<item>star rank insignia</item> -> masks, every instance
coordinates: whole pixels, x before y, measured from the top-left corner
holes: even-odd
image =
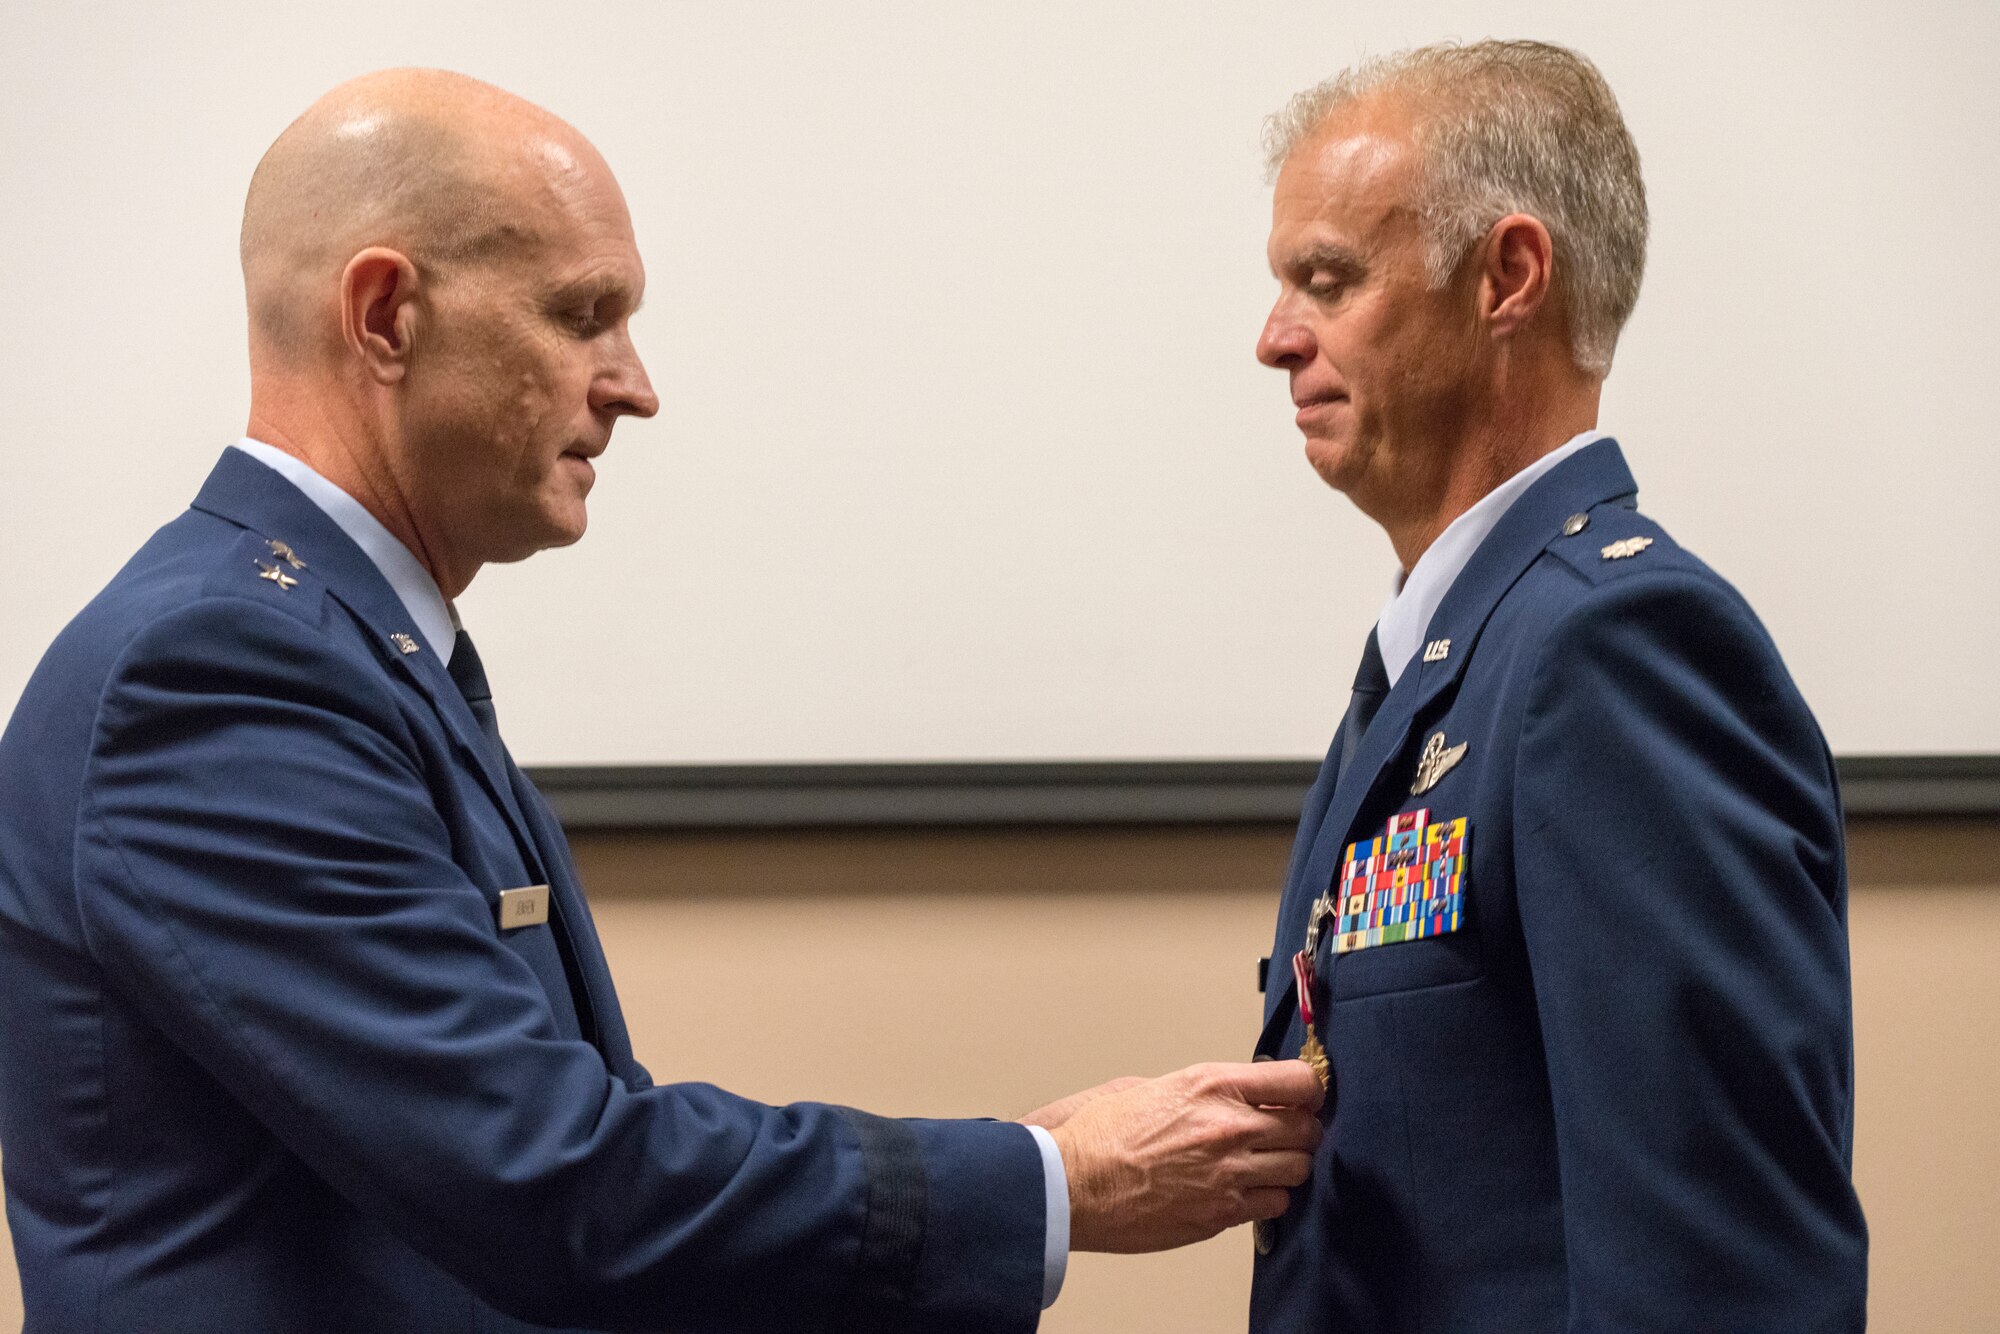
[[[256,563],[260,571],[259,578],[273,582],[281,589],[288,592],[297,585],[298,580],[292,576],[287,574],[277,565],[260,560]]]
[[[280,540],[271,539],[266,542],[272,553],[293,570],[306,569],[306,564],[288,544]]]
[[[1613,542],[1604,546],[1601,550],[1601,557],[1605,560],[1618,560],[1633,557],[1645,550],[1653,544],[1654,539],[1647,537],[1634,537]]]
[[[1422,795],[1430,790],[1465,757],[1470,743],[1463,742],[1448,748],[1444,733],[1440,731],[1430,736],[1419,758],[1417,773],[1411,789],[1411,795]]]

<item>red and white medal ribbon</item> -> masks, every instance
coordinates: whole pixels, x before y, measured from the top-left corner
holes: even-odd
[[[1302,950],[1295,954],[1292,962],[1297,988],[1299,1013],[1306,1030],[1311,1033],[1314,1023],[1314,1014],[1312,998],[1312,988],[1314,977],[1314,966],[1311,950]]]

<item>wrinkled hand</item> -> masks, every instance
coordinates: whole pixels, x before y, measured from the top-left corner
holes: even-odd
[[[1146,1083],[1146,1079],[1136,1076],[1123,1076],[1063,1098],[1020,1118],[1020,1123],[1053,1130],[1067,1121],[1077,1110],[1101,1097]]]
[[[1279,1216],[1289,1204],[1288,1190],[1306,1180],[1321,1134],[1316,1115],[1325,1093],[1307,1064],[1294,1060],[1249,1064],[1202,1064],[1150,1081],[1117,1081],[1052,1105],[1046,1113],[1073,1103],[1049,1129],[1063,1157],[1071,1195],[1071,1249],[1130,1253],[1168,1249],[1202,1240],[1243,1222]]]

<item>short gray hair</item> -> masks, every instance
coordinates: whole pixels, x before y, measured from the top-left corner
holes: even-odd
[[[1639,157],[1610,88],[1589,59],[1562,46],[1530,41],[1484,41],[1471,44],[1438,44],[1373,58],[1293,97],[1265,126],[1266,163],[1273,176],[1299,143],[1344,106],[1384,93],[1407,98],[1415,113],[1422,185],[1419,203],[1429,276],[1434,288],[1446,284],[1474,243],[1499,219],[1513,212],[1534,216],[1547,227],[1555,244],[1557,292],[1567,305],[1577,367],[1600,378],[1608,374],[1619,333],[1636,304],[1645,261],[1648,215]]]

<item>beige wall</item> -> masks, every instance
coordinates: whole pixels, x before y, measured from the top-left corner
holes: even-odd
[[[1253,959],[1264,950],[1288,836],[1281,830],[785,836],[595,837],[578,847],[641,1056],[662,1079],[708,1079],[769,1101],[822,1097],[898,1114],[1018,1114],[1044,1100],[1117,1073],[1159,1071],[1197,1060],[1242,1055],[1254,1031]],[[1856,1173],[1873,1232],[1873,1315],[1876,1329],[1940,1334],[2000,1328],[2000,1115],[2000,1047],[1990,1028],[2000,1009],[2000,825],[1865,824],[1854,831],[1852,919],[1859,1075]],[[1248,1239],[1240,1232],[1173,1255],[1133,1259],[1081,1256],[1045,1329],[1054,1334],[1208,1334],[1240,1328],[1247,1293]],[[0,1282],[0,1328],[19,1323],[11,1271]]]

